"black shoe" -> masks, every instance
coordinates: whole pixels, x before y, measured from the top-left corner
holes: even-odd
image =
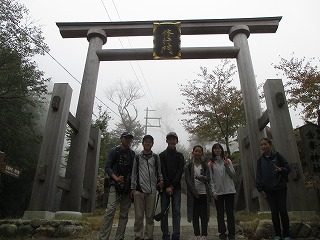
[[[224,240],[228,239],[227,238],[227,236],[224,232],[223,234],[219,234],[219,239]]]
[[[228,235],[228,239],[231,240],[235,240],[235,236],[233,235]]]

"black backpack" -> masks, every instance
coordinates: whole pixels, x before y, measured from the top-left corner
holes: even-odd
[[[129,150],[129,160],[128,162],[126,158],[124,158],[120,146],[119,146],[115,148],[113,167],[114,172],[119,176],[124,176],[124,184],[120,185],[116,183],[115,186],[116,191],[120,194],[128,194],[131,188],[131,174],[133,163],[133,159],[135,155],[134,151],[130,149]]]

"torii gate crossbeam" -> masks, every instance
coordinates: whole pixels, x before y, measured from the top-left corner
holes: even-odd
[[[142,36],[153,36],[153,22],[181,22],[181,34],[186,35],[220,34],[229,34],[231,28],[236,25],[245,25],[249,27],[251,33],[274,33],[276,32],[280,21],[283,17],[263,17],[261,18],[242,18],[220,19],[190,20],[180,20],[134,21],[112,22],[57,22],[56,24],[59,28],[62,38],[86,38],[89,30],[94,28],[104,30],[108,37],[119,37]]]

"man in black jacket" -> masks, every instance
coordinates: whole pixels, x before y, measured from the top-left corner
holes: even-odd
[[[184,169],[184,163],[185,163],[183,154],[176,150],[176,145],[178,142],[178,135],[174,132],[169,132],[166,137],[166,141],[168,145],[167,149],[160,153],[159,155],[161,163],[161,169],[164,181],[164,190],[161,194],[161,210],[165,211],[169,204],[171,198],[172,210],[172,222],[173,228],[172,239],[180,239],[180,235],[181,205],[181,180]],[[170,236],[168,224],[168,210],[166,214],[161,221],[162,239],[169,240]]]
[[[109,240],[115,214],[117,206],[120,205],[120,209],[119,216],[118,226],[115,237],[111,239],[120,240],[124,239],[125,232],[128,219],[128,214],[131,204],[131,198],[130,194],[131,186],[131,175],[133,163],[135,155],[134,151],[129,148],[131,144],[133,139],[133,135],[129,132],[123,132],[120,137],[121,145],[116,147],[112,148],[108,156],[105,167],[105,173],[110,177],[108,203],[100,231],[99,240]]]

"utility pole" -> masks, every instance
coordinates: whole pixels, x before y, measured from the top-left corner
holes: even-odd
[[[147,108],[146,109],[146,115],[145,120],[146,118],[145,127],[145,136],[147,133],[147,128],[150,127],[161,127],[160,122],[161,118],[150,117],[148,116],[149,114],[147,113],[154,111],[157,111],[155,110],[151,110]],[[149,124],[148,120],[156,120],[160,121],[158,123],[158,125],[153,125]]]

